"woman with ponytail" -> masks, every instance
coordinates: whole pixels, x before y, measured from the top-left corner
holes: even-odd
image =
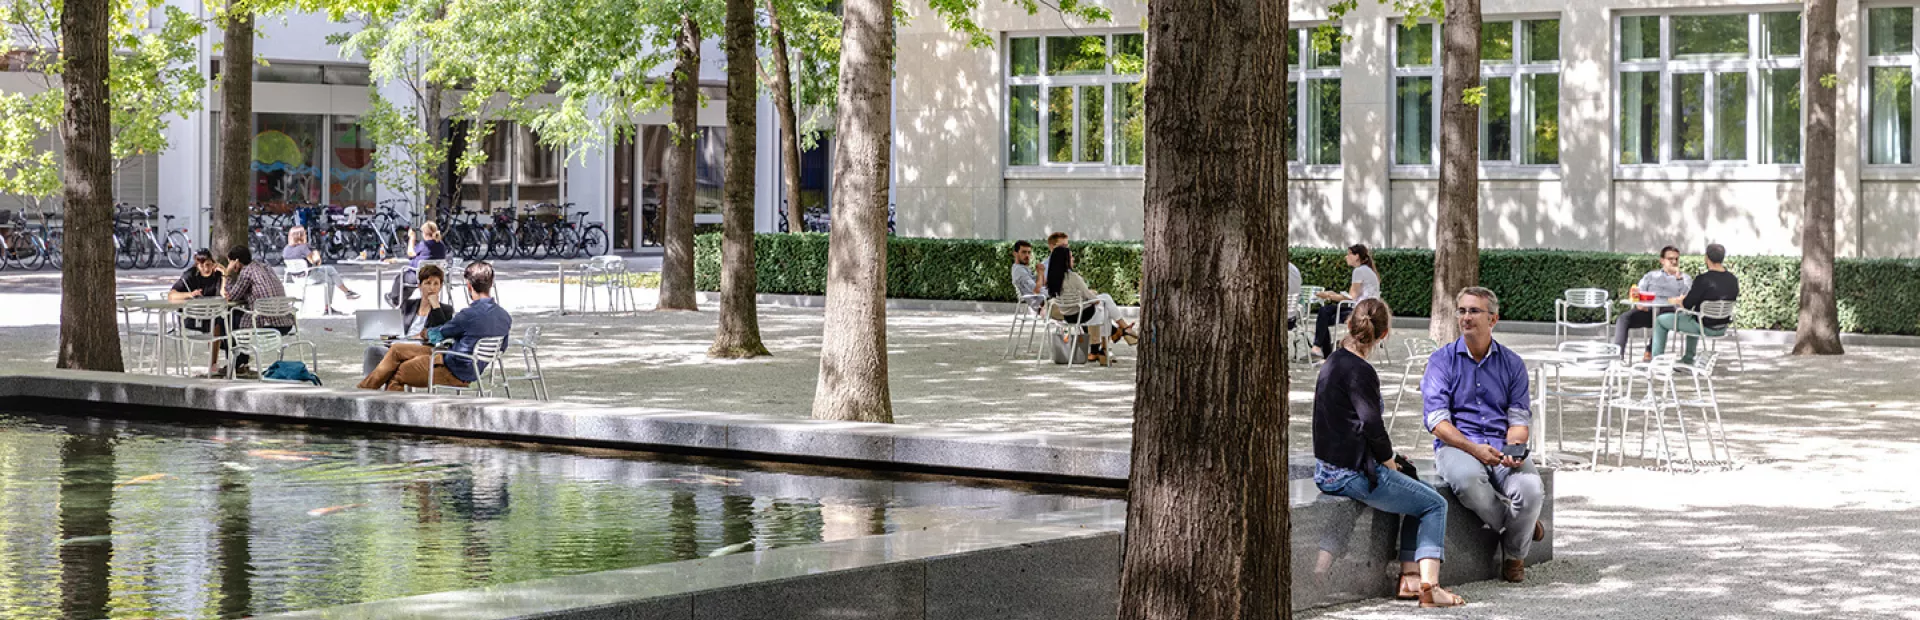
[[[1403,600],[1420,600],[1420,607],[1451,607],[1465,604],[1465,600],[1437,586],[1444,553],[1447,505],[1443,497],[1430,486],[1402,472],[1411,466],[1397,456],[1382,419],[1382,399],[1378,374],[1366,358],[1388,335],[1391,315],[1386,304],[1375,297],[1359,301],[1348,320],[1348,336],[1323,364],[1315,389],[1312,436],[1316,467],[1314,482],[1322,493],[1350,498],[1381,511],[1401,515],[1400,549],[1401,573],[1397,596]],[[1323,541],[1315,573],[1326,573],[1336,555],[1344,551],[1344,540]]]
[[[1341,302],[1357,302],[1380,297],[1380,278],[1369,248],[1361,243],[1348,247],[1349,251],[1345,258],[1346,263],[1353,269],[1349,289],[1344,293],[1329,290],[1320,292],[1317,296],[1327,302],[1318,309],[1313,354],[1319,357],[1329,356],[1331,347],[1331,328],[1335,323],[1346,320],[1351,310],[1342,313]]]
[[[1073,259],[1069,248],[1064,244],[1053,249],[1046,264],[1046,292],[1055,302],[1051,318],[1084,327],[1094,337],[1089,348],[1088,361],[1108,365],[1110,360],[1105,348],[1110,340],[1115,343],[1123,339],[1131,345],[1136,344],[1138,337],[1134,326],[1119,318],[1119,308],[1110,295],[1102,294],[1089,288],[1081,275],[1073,270]],[[1075,309],[1073,315],[1062,315],[1062,308]]]

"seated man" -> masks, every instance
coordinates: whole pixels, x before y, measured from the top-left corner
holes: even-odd
[[[1687,295],[1693,280],[1679,269],[1680,251],[1672,246],[1665,246],[1660,253],[1660,268],[1647,272],[1635,286],[1630,287],[1629,299],[1636,301],[1641,293],[1654,295],[1658,299],[1667,299]],[[1617,317],[1614,342],[1621,350],[1623,355],[1627,355],[1627,343],[1632,329],[1652,327],[1656,314],[1672,313],[1673,308],[1638,305]],[[1650,359],[1655,349],[1650,343],[1643,355],[1643,359]]]
[[[286,296],[280,280],[262,264],[253,260],[250,248],[243,245],[228,249],[229,261],[225,271],[223,289],[224,299],[240,308],[253,310],[256,301],[265,298]],[[228,319],[230,329],[248,329],[257,328],[272,329],[284,334],[292,332],[295,320],[290,316],[259,316],[240,313],[237,308]],[[256,378],[255,373],[248,368],[249,358],[245,355],[235,355],[235,377],[244,378]],[[209,370],[211,375],[219,373],[217,366]]]
[[[1492,328],[1498,321],[1498,300],[1492,291],[1477,286],[1460,290],[1455,303],[1461,338],[1438,349],[1431,357],[1421,384],[1426,428],[1437,437],[1435,444],[1436,470],[1455,492],[1461,504],[1501,535],[1504,556],[1503,578],[1511,583],[1524,580],[1524,562],[1532,542],[1544,539],[1545,529],[1538,519],[1543,506],[1545,485],[1529,459],[1505,456],[1502,450],[1509,444],[1524,446],[1529,439],[1530,407],[1527,369],[1519,355],[1493,341]]]
[[[1016,298],[1035,295],[1038,288],[1037,277],[1034,271],[1029,266],[1032,253],[1032,245],[1021,239],[1015,243],[1012,253],[1013,261],[1011,268],[1011,279]],[[1036,313],[1043,303],[1045,298],[1036,297],[1025,301]]]
[[[1708,270],[1692,280],[1693,285],[1684,297],[1674,297],[1669,300],[1678,307],[1697,312],[1703,302],[1737,300],[1739,293],[1738,279],[1727,270],[1723,263],[1727,251],[1718,243],[1707,245],[1705,256]],[[1699,334],[1718,336],[1723,334],[1730,320],[1707,318],[1702,325],[1694,316],[1668,312],[1658,317],[1653,328],[1652,351],[1663,352],[1670,333],[1676,331],[1686,334],[1685,355],[1678,361],[1684,365],[1693,364]]]
[[[284,260],[290,262],[297,260],[305,261],[309,266],[307,277],[314,283],[322,285],[324,290],[324,313],[328,315],[341,315],[346,314],[335,309],[332,302],[335,288],[345,294],[350,301],[358,299],[358,294],[346,287],[343,278],[334,267],[321,264],[321,254],[309,246],[307,230],[303,227],[295,226],[288,233],[288,244],[282,251]]]
[[[409,386],[419,388],[428,387],[430,376],[434,385],[465,387],[477,379],[486,368],[465,358],[439,355],[431,346],[409,343],[396,343],[388,351],[385,357],[358,385],[364,389],[383,389],[397,392]],[[466,267],[464,274],[474,301],[436,330],[441,340],[453,340],[452,352],[471,353],[480,339],[494,337],[508,337],[512,327],[512,317],[490,296],[495,272],[485,261],[476,261]]]

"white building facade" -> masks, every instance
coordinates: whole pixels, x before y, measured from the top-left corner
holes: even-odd
[[[1481,247],[1650,252],[1670,243],[1694,251],[1716,241],[1741,254],[1797,254],[1804,134],[1803,94],[1820,82],[1802,70],[1805,31],[1798,2],[1608,0],[1574,3],[1533,0],[1484,1],[1481,199]],[[896,90],[895,181],[902,235],[1034,239],[1060,229],[1083,239],[1138,239],[1142,236],[1143,157],[1138,66],[1102,61],[1100,50],[1126,54],[1143,45],[1144,2],[1115,0],[1111,23],[1077,24],[1054,14],[1029,15],[1008,3],[984,2],[979,17],[1001,40],[991,49],[969,48],[926,10],[901,29]],[[1336,50],[1317,50],[1308,38],[1326,19],[1322,3],[1294,2],[1289,78],[1294,132],[1288,175],[1292,243],[1311,246],[1431,247],[1437,200],[1440,68],[1439,24],[1405,26],[1389,5],[1365,1],[1336,25],[1345,37]],[[1913,25],[1917,3],[1841,0],[1838,23],[1838,223],[1840,256],[1920,257],[1920,171],[1914,156],[1913,74],[1920,69]]]

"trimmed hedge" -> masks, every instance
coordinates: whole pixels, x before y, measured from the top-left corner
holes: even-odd
[[[1600,287],[1620,296],[1658,263],[1655,255],[1548,250],[1482,250],[1481,283],[1501,296],[1503,319],[1552,322],[1554,301],[1567,288]],[[890,237],[888,249],[888,295],[896,298],[1004,301],[1015,300],[1007,270],[1012,241]],[[1920,335],[1920,259],[1840,259],[1835,268],[1842,331],[1858,333]],[[1741,279],[1739,327],[1791,330],[1797,319],[1798,256],[1738,256],[1728,258],[1728,268]],[[760,234],[756,236],[759,293],[821,295],[825,288],[827,235],[818,233]],[[1431,250],[1380,249],[1374,252],[1385,299],[1399,316],[1427,316],[1430,307],[1433,270]],[[1111,294],[1124,306],[1138,303],[1142,246],[1136,242],[1074,242],[1078,267],[1092,288]],[[1294,248],[1290,254],[1307,284],[1343,288],[1349,277],[1343,249]],[[696,239],[696,285],[702,290],[718,290],[721,236],[709,233]],[[1684,256],[1681,269],[1696,274],[1705,269],[1701,256]]]

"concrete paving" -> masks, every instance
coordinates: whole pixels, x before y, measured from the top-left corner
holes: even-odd
[[[1920,618],[1920,607],[1906,594],[1920,587],[1920,542],[1909,533],[1920,527],[1920,477],[1920,398],[1913,376],[1920,349],[1852,346],[1843,358],[1792,358],[1778,344],[1750,344],[1742,370],[1721,367],[1718,387],[1728,435],[1742,468],[1680,475],[1635,468],[1565,472],[1558,478],[1556,560],[1533,571],[1526,585],[1483,583],[1458,589],[1474,604],[1432,616],[1484,618]],[[716,316],[710,306],[697,313],[643,313],[625,316],[532,316],[554,306],[537,267],[504,279],[508,307],[520,314],[519,325],[541,324],[548,334],[545,360],[557,400],[806,417],[817,375],[821,311],[762,306],[762,329],[774,357],[740,362],[705,359]],[[1116,368],[1070,368],[1029,361],[1002,362],[1005,317],[978,313],[890,312],[889,360],[897,421],[975,430],[1026,431],[1121,439],[1130,433],[1134,351],[1122,344]],[[58,330],[50,329],[58,281],[16,285],[24,276],[0,273],[0,372],[50,367]],[[302,324],[322,347],[322,375],[332,384],[357,378],[360,357],[350,319],[315,319]],[[1306,451],[1312,371],[1294,372],[1292,450]],[[1379,602],[1315,612],[1309,618],[1398,618],[1412,612],[1405,603]],[[1410,401],[1392,433],[1400,450],[1418,454],[1430,442]],[[1593,431],[1593,411],[1569,408],[1564,436],[1567,451],[1584,454]],[[1551,347],[1551,337],[1514,335],[1504,341],[1525,353]],[[1390,406],[1401,376],[1395,363],[1380,366]]]

